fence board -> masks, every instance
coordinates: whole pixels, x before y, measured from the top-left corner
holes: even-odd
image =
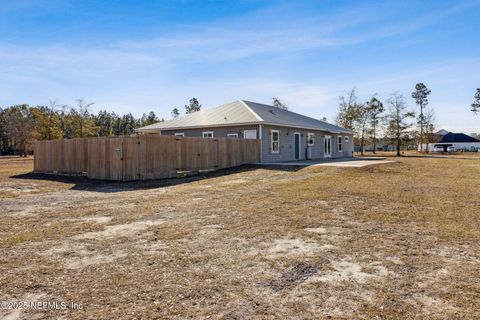
[[[107,180],[125,181],[155,179],[175,177],[178,171],[195,171],[209,169],[221,169],[259,161],[260,149],[260,141],[248,139],[205,138],[196,138],[153,135],[85,138],[45,141],[35,141],[34,146],[34,172],[70,174],[86,174],[89,178]]]

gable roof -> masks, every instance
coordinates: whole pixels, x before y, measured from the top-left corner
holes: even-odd
[[[242,100],[238,100],[221,106],[202,110],[194,113],[178,117],[172,120],[156,123],[151,125],[136,129],[137,132],[145,132],[194,128],[217,127],[240,125],[262,124],[298,128],[327,131],[333,133],[353,133],[353,131],[319,120],[268,105]]]
[[[455,133],[449,132],[441,137],[441,139],[438,143],[469,143],[480,142],[480,140],[477,139],[468,135],[461,133]]]

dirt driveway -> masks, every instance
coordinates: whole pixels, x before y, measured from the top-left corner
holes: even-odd
[[[0,159],[0,302],[64,302],[68,308],[34,310],[31,306],[23,310],[4,308],[0,312],[1,319],[159,319],[168,318],[253,319],[371,318],[392,319],[406,318],[453,319],[480,318],[480,243],[479,218],[480,162],[472,160],[404,159],[394,163],[358,168],[313,167],[307,168],[263,168],[249,167],[189,179],[144,183],[106,183],[65,179],[54,181],[24,174],[31,170],[31,159]]]

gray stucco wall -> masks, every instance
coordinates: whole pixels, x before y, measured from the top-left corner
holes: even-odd
[[[306,160],[307,148],[311,148],[311,159],[320,159],[324,158],[324,136],[332,136],[331,158],[353,157],[353,134],[342,134],[343,148],[342,152],[338,151],[338,135],[316,130],[311,130],[271,126],[261,125],[262,151],[262,162],[273,162],[290,161],[294,160],[294,133],[300,133],[300,160]],[[202,137],[202,133],[208,131],[213,131],[215,137],[226,137],[230,133],[237,133],[239,138],[243,138],[243,134],[244,130],[256,130],[257,138],[260,139],[260,134],[259,125],[253,125],[249,126],[239,126],[176,130],[165,130],[160,133],[163,135],[173,135],[176,133],[183,133],[187,137]],[[280,152],[277,154],[271,152],[271,130],[279,130],[280,144]],[[307,147],[307,133],[313,133],[315,136],[314,146]],[[348,142],[345,141],[345,137],[348,137]]]

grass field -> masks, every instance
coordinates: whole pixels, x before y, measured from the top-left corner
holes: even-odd
[[[468,159],[453,157],[446,159],[412,157],[392,158],[398,162],[360,168],[323,167],[271,169],[249,167],[181,180],[141,183],[108,183],[67,179],[48,180],[27,173],[32,170],[32,159],[0,158],[0,302],[51,301],[82,304],[81,310],[0,310],[1,319],[48,319],[52,318],[87,319],[209,318],[214,319],[323,319],[480,319],[480,158],[472,156]]]

